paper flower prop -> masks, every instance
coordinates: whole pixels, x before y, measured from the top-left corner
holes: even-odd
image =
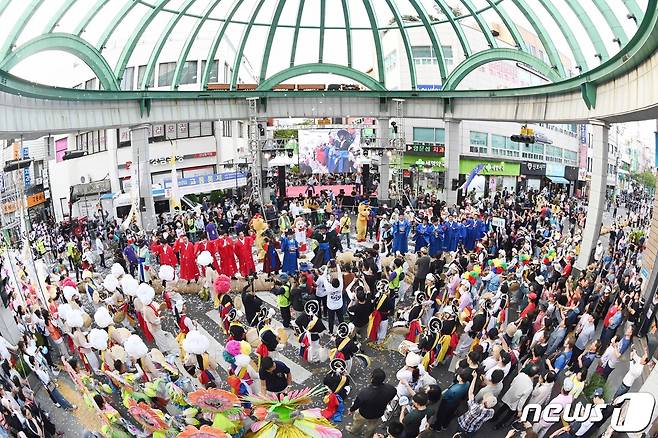
[[[74,296],[79,295],[78,292],[77,288],[70,286],[64,286],[63,289],[63,293],[66,300],[66,301],[70,302],[72,300]]]
[[[159,270],[159,277],[161,280],[169,282],[174,280],[175,276],[175,271],[173,267],[168,265],[162,265]]]
[[[141,283],[138,287],[136,293],[137,298],[146,306],[152,303],[155,293],[154,289],[146,283]]]
[[[212,256],[209,251],[202,251],[197,257],[197,263],[202,266],[207,266],[211,264],[212,262]]]
[[[100,351],[107,349],[108,345],[108,337],[109,339],[108,333],[104,330],[95,328],[90,331],[88,335],[88,340],[92,347],[93,348]]]
[[[231,281],[229,277],[221,273],[215,280],[213,285],[216,293],[220,295],[227,293],[231,287]]]
[[[94,315],[94,320],[97,326],[101,328],[105,328],[112,324],[113,324],[113,319],[109,312],[107,308],[103,306],[104,307],[99,307],[96,311]]]
[[[201,354],[205,353],[208,349],[210,344],[208,339],[201,333],[197,330],[192,330],[188,332],[183,343],[183,348],[186,352],[194,354]]]
[[[487,263],[491,266],[495,273],[499,274],[506,270],[508,266],[506,262],[498,258],[491,260]]]
[[[103,288],[110,292],[115,292],[118,286],[119,286],[119,282],[115,276],[111,275],[107,275],[104,280],[103,283]]]
[[[126,295],[131,296],[135,296],[139,285],[138,281],[129,275],[124,275],[121,279],[120,283],[123,291]]]
[[[230,438],[230,435],[227,434],[219,429],[209,426],[205,425],[198,429],[193,426],[187,426],[182,432],[177,435],[177,438]]]
[[[479,278],[479,273],[473,270],[474,271],[465,272],[462,276],[462,278],[468,281],[471,286],[476,284]]]
[[[226,413],[227,415],[236,414],[241,410],[240,399],[235,395],[230,392],[220,389],[213,388],[209,389],[201,389],[188,394],[188,400],[191,406],[195,406],[206,412],[221,413]]]
[[[62,279],[61,286],[64,287],[69,286],[75,288],[77,288],[77,284],[72,278],[68,277],[66,277],[63,281]]]
[[[165,431],[169,429],[169,425],[164,421],[164,415],[159,411],[152,408],[147,404],[143,402],[138,403],[131,399],[128,410],[135,420],[138,423],[147,431],[153,433]]]
[[[72,311],[73,310],[70,304],[66,303],[62,304],[60,304],[57,309],[57,312],[60,318],[66,322],[67,317],[68,313]]]
[[[74,328],[79,328],[84,326],[84,320],[82,311],[78,309],[71,309],[66,315],[65,321],[68,326]]]
[[[138,359],[144,357],[148,353],[148,349],[142,340],[138,335],[130,335],[124,344],[124,349],[126,353],[130,358],[134,359]]]
[[[518,258],[519,262],[524,265],[528,265],[530,263],[531,259],[531,257],[527,254],[520,254]]]
[[[111,267],[111,274],[116,278],[117,278],[125,274],[124,268],[119,264],[118,263],[114,263]]]
[[[482,266],[478,264],[473,267],[473,271],[480,275],[482,271]]]
[[[552,263],[555,258],[556,258],[557,254],[555,250],[556,249],[550,249],[543,257],[543,263],[547,265]]]
[[[271,412],[276,412],[280,421],[290,421],[290,414],[301,406],[312,403],[312,397],[323,395],[328,390],[324,387],[319,385],[312,389],[308,388],[292,391],[287,394],[280,400],[276,394],[255,395],[243,396],[242,400],[250,403],[255,407],[262,406],[266,408]]]

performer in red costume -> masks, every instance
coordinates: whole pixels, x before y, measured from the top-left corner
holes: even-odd
[[[254,237],[251,235],[245,237],[244,232],[240,232],[237,239],[234,244],[236,259],[237,257],[239,263],[240,273],[244,278],[256,272],[252,251],[254,241]]]
[[[199,276],[196,261],[194,244],[188,241],[187,236],[183,235],[176,242],[173,250],[179,254],[181,266],[180,271],[180,278],[189,282],[193,280],[198,280]]]
[[[163,264],[159,261],[160,259],[160,254],[162,250],[162,245],[159,239],[155,236],[153,236],[149,247],[150,250],[152,255],[156,256],[160,264]]]
[[[220,237],[215,243],[215,250],[220,254],[221,264],[219,267],[219,272],[232,278],[237,272],[237,268],[235,259],[234,244],[233,240],[227,236],[225,230],[220,230]]]
[[[219,269],[217,261],[214,252],[215,252],[213,243],[204,238],[195,244],[195,257],[198,257],[199,254],[204,251],[208,251],[212,257],[212,262],[213,266],[216,271]],[[201,266],[201,275],[205,277],[205,266]]]
[[[178,264],[178,260],[175,253],[174,249],[168,244],[166,240],[162,240],[160,244],[159,251],[157,254],[161,265],[165,265],[170,266],[175,268]]]

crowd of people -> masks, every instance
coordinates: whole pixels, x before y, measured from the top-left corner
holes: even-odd
[[[15,345],[0,337],[0,436],[50,437],[59,433],[34,395],[34,382],[43,385],[56,408],[76,410],[77,406],[58,391],[56,380],[67,374],[90,407],[103,419],[105,436],[191,436],[205,431],[210,436],[299,436],[341,436],[342,428],[356,437],[444,437],[447,430],[468,438],[491,426],[512,436],[564,438],[597,436],[609,416],[614,398],[630,390],[648,366],[650,351],[639,339],[654,329],[653,315],[658,293],[646,307],[640,272],[649,212],[641,208],[648,203],[636,194],[616,201],[643,216],[628,224],[620,214],[606,227],[585,271],[576,272],[587,207],[562,193],[532,191],[516,195],[500,192],[451,207],[430,194],[389,205],[335,193],[309,194],[259,207],[246,199],[226,198],[216,205],[205,200],[198,209],[162,214],[155,230],[143,230],[100,213],[80,224],[37,224],[32,236],[33,256],[44,258],[50,267],[46,279],[32,278],[20,257],[6,256],[2,268],[3,301],[13,311],[20,338]],[[607,403],[603,420],[555,425],[544,420],[521,418],[525,405],[561,404],[565,408],[583,396],[596,404]],[[281,351],[291,345],[300,353],[296,361],[323,375],[319,387],[302,389]],[[211,336],[199,317],[216,308],[220,335]],[[631,364],[618,387],[607,385],[608,376],[626,360]],[[396,350],[403,365],[398,371],[379,357],[381,350]],[[366,385],[353,378],[357,370],[370,376]],[[436,377],[450,374],[452,383],[442,387]],[[363,230],[357,230],[360,215],[364,215]],[[306,409],[307,404],[321,405],[321,409]],[[273,294],[275,306],[263,294]]]

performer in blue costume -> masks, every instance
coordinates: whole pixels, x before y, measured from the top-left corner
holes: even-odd
[[[464,248],[468,251],[473,251],[475,248],[475,243],[477,238],[478,230],[476,229],[476,225],[473,219],[470,217],[463,222],[466,231],[465,235],[466,234],[464,242]]]
[[[404,215],[400,215],[398,221],[393,224],[392,227],[393,242],[392,243],[392,253],[394,254],[398,252],[405,255],[408,251],[408,239],[410,232],[410,226],[409,222],[405,219]]]
[[[476,237],[477,240],[481,240],[488,232],[489,228],[488,226],[483,219],[483,215],[480,215],[475,224],[477,234]]]
[[[439,223],[439,219],[436,217],[432,217],[432,223],[430,226],[430,236],[429,253],[432,258],[439,254],[443,251],[444,241],[444,233],[442,224]]]
[[[423,217],[422,222],[416,226],[415,235],[415,252],[419,252],[423,247],[427,247],[430,242],[430,236],[432,232],[432,226],[427,222],[429,222],[427,217]]]
[[[286,237],[281,238],[281,248],[283,255],[283,260],[282,271],[290,275],[295,274],[298,270],[299,245],[294,238],[294,231],[290,229],[286,231]]]
[[[445,247],[447,251],[456,251],[458,245],[459,239],[459,223],[455,222],[453,216],[449,214],[448,221],[445,223],[444,228],[446,237],[445,240]]]

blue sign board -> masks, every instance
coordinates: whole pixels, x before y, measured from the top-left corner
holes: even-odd
[[[439,91],[443,89],[441,84],[417,84],[416,87],[417,90],[428,91]]]
[[[31,168],[27,167],[23,169],[23,171],[24,187],[27,188],[31,186],[31,180],[30,169]],[[21,158],[24,159],[28,159],[29,157],[29,151],[27,147],[22,147],[21,152]]]
[[[584,145],[588,144],[587,143],[587,126],[586,124],[582,124],[580,125],[579,126],[579,144]]]
[[[246,178],[246,172],[238,171],[228,172],[218,174],[213,174],[203,175],[187,178],[178,178],[178,187],[180,188],[205,184],[209,184],[240,179]],[[164,181],[165,188],[171,188],[172,184],[170,179]]]

